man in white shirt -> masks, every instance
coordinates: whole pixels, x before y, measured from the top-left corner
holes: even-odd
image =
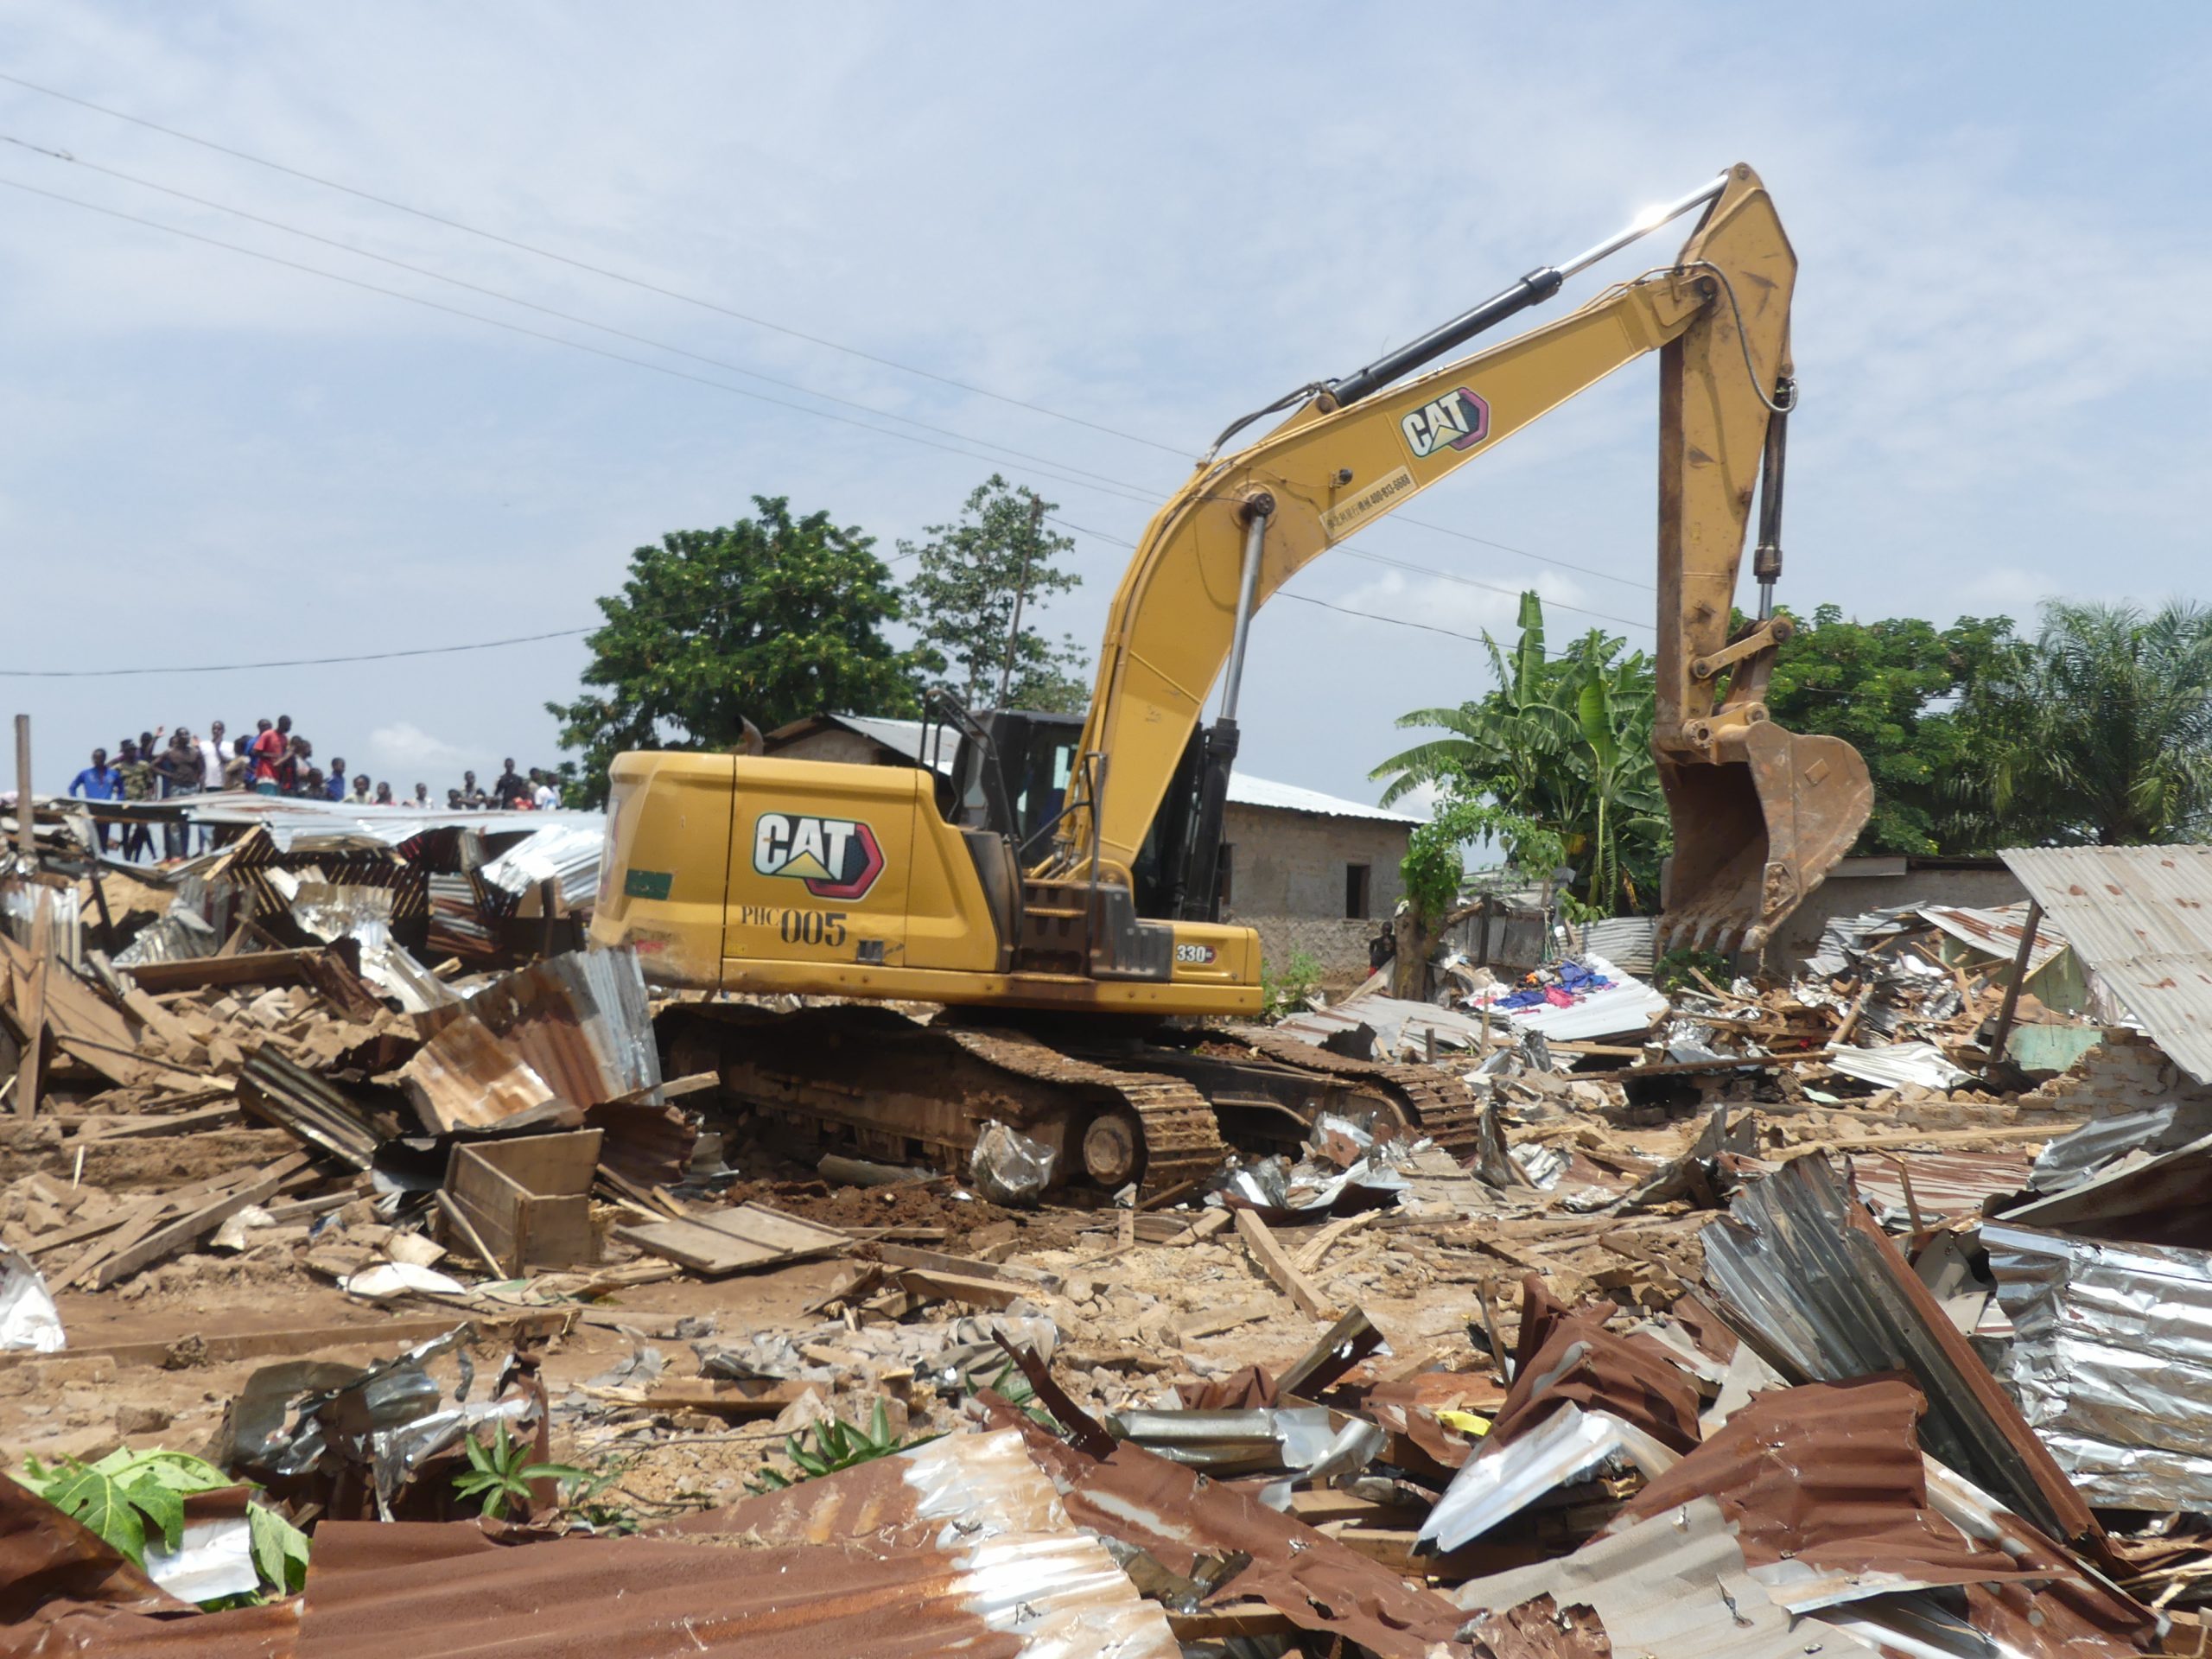
[[[203,763],[200,787],[204,791],[217,791],[224,787],[226,753],[224,744],[226,727],[223,721],[218,720],[209,722],[206,735],[200,741],[199,747]],[[199,850],[203,853],[211,849],[213,843],[213,826],[203,823],[199,829]]]
[[[550,810],[557,808],[560,804],[559,793],[553,785],[550,775],[542,770],[533,769],[531,775],[534,786],[532,793],[533,805],[538,810]]]

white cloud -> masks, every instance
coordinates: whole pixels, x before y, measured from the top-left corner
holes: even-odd
[[[369,735],[369,753],[382,766],[403,772],[433,771],[454,772],[476,766],[479,752],[450,743],[409,722],[402,721],[375,728]]]

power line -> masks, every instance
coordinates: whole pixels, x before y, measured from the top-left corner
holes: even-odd
[[[724,304],[596,264],[257,156],[0,71],[0,80],[207,149],[631,287],[717,313],[752,325],[982,397],[1187,459],[1188,451],[850,346],[734,308]]]
[[[407,649],[334,657],[179,666],[140,666],[45,671],[0,668],[0,677],[48,679],[129,677],[221,672],[364,663],[493,649],[573,637],[595,632],[601,625],[461,645]]]
[[[1445,571],[1364,550],[1340,545],[1332,550],[1347,556],[1452,582],[1508,597],[1518,598],[1522,590],[1505,588],[1453,572]],[[1652,623],[1619,617],[1547,598],[1543,601],[1548,607],[1656,632]],[[1116,536],[1074,524],[1052,515],[1046,515],[1048,522],[1132,550],[1137,543]],[[1403,626],[1422,627],[1428,626],[1404,621]],[[1450,632],[1446,630],[1429,628],[1433,632]],[[1304,599],[1305,595],[1287,594],[1291,597]],[[1277,589],[1278,596],[1284,596],[1284,590]],[[1382,620],[1400,620],[1377,617]]]
[[[420,296],[312,266],[279,256],[1,176],[1,186],[358,289],[512,333],[767,404],[998,467],[1004,464],[1001,459],[763,393],[681,369],[467,310]],[[1042,475],[1051,481],[1149,504],[1153,498],[1135,488],[1101,484],[1047,470]]]
[[[514,294],[391,257],[235,206],[201,196],[7,134],[0,134],[0,141],[37,155],[64,162],[341,251],[611,336],[723,369],[763,383],[1001,453],[1018,461],[1058,469],[1129,490],[1141,487],[1069,463],[1020,451],[999,442],[899,414],[799,383],[762,373],[747,366],[524,298]]]
[[[444,215],[415,207],[405,202],[343,183],[139,117],[0,71],[0,81],[101,114],[238,160],[446,227],[624,284],[722,315],[758,327],[883,366],[941,384],[968,393],[1110,435],[1184,459],[1188,459],[1187,449],[1112,427],[1030,401],[1008,395],[856,347],[822,336],[786,326],[715,302],[666,287],[629,274],[575,258]],[[1651,584],[1459,531],[1429,521],[1399,516],[1395,522],[1452,537],[1581,574],[1648,591],[1656,591]],[[115,171],[113,175],[150,188],[161,189],[194,201],[200,199]],[[791,385],[738,367],[735,371],[777,385]],[[205,204],[226,212],[240,213],[242,217],[256,217],[212,201]],[[697,356],[677,346],[660,346],[660,342],[645,341],[687,356]],[[436,279],[459,283],[459,279],[443,277],[434,272],[422,272]],[[357,249],[347,249],[365,257],[381,259],[385,257]],[[588,327],[605,327],[583,319],[570,319]],[[275,221],[259,220],[283,230],[293,229]],[[1012,454],[1020,455],[1021,452],[1007,449],[1005,446],[993,445]],[[721,366],[734,367],[711,359],[702,359]],[[943,430],[921,423],[908,423],[925,426],[928,429]],[[1045,465],[1064,466],[1067,463],[1039,462]],[[294,231],[296,234],[312,236],[311,232]],[[512,300],[513,303],[529,305],[528,302]],[[906,420],[902,416],[887,416],[893,420]],[[343,247],[347,245],[332,241],[331,245]],[[619,334],[623,332],[607,327],[607,332]],[[75,162],[79,159],[72,156],[62,158]],[[643,337],[625,334],[625,338],[639,339]],[[967,442],[981,442],[984,441],[963,438]],[[386,259],[385,263],[397,264],[401,263]],[[404,269],[416,270],[420,268],[401,265]],[[827,397],[828,394],[813,393],[810,394]],[[315,240],[330,240],[315,236]],[[461,282],[461,286],[475,286]],[[1035,460],[1022,454],[1021,459]],[[114,171],[101,167],[100,171]],[[480,289],[489,294],[495,290]],[[566,315],[550,311],[550,315]],[[544,311],[547,308],[531,307]],[[853,405],[866,409],[868,405]],[[51,156],[58,152],[46,151]],[[80,165],[94,165],[79,162]]]

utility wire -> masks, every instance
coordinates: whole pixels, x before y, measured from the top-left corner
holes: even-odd
[[[312,266],[279,256],[1,176],[2,186],[289,269],[487,326],[826,420],[996,466],[1004,464],[997,458],[824,410],[817,409],[687,371],[453,306],[429,298]],[[1149,504],[1154,498],[1133,487],[1126,489],[1046,471],[1043,475],[1052,481]]]
[[[1187,459],[1188,451],[850,346],[739,310],[719,302],[591,263],[255,155],[0,71],[0,80],[209,150],[626,285],[720,314],[748,324],[964,391]]]
[[[334,657],[179,666],[139,666],[44,671],[0,668],[0,677],[50,679],[129,677],[237,671],[372,662],[484,650],[575,637],[594,632],[600,625],[461,645],[407,649]]]
[[[982,438],[756,371],[744,365],[526,299],[519,296],[391,257],[220,201],[207,198],[7,134],[0,134],[0,141],[37,155],[79,167],[192,204],[228,214],[346,253],[617,338],[720,368],[783,389],[1001,453],[1018,461],[1056,468],[1128,489],[1141,487],[1057,460],[1014,449],[995,440]]]
[[[1483,582],[1458,573],[1440,570],[1367,550],[1340,544],[1332,550],[1346,556],[1425,575],[1516,599],[1523,591]],[[1599,612],[1547,598],[1542,601],[1547,607],[1650,632],[1656,631],[1653,624]],[[1138,544],[1122,537],[1071,523],[1047,513],[1046,521],[1122,547],[1134,549]],[[1305,595],[1289,594],[1278,588],[1276,595],[1304,599]],[[1427,625],[1402,621],[1402,626],[1424,628]],[[1447,630],[1429,628],[1433,632],[1451,632]],[[1376,618],[1382,620],[1401,620],[1397,619]]]
[[[721,314],[760,327],[830,349],[849,356],[949,386],[957,390],[1075,425],[1084,427],[1135,443],[1188,460],[1188,451],[1183,447],[1161,442],[1156,440],[1125,431],[1024,399],[1019,398],[937,372],[849,346],[831,339],[788,327],[748,313],[740,311],[718,302],[663,286],[623,272],[577,259],[540,246],[502,235],[459,219],[417,207],[402,201],[351,186],[264,157],[105,105],[49,87],[0,70],[0,81],[16,86],[29,91],[102,114],[110,118],[172,137],[194,145],[327,188],[382,207],[527,253],[640,289]],[[1648,591],[1656,591],[1654,585],[1546,555],[1512,546],[1428,521],[1398,515],[1394,522],[1427,530],[1513,554],[1516,556],[1554,565],[1581,574]],[[152,184],[149,181],[134,179],[126,175],[115,172],[114,176],[126,179],[132,182],[143,184],[146,188],[167,190],[166,187]],[[738,368],[737,372],[778,385],[791,384],[771,380],[769,377],[754,375],[753,372]],[[225,212],[237,212],[240,211],[213,203],[207,203]],[[293,227],[279,225],[276,221],[262,220],[258,222],[275,225],[276,228],[289,230]],[[383,256],[370,254],[362,250],[353,249],[349,251],[363,253],[365,257],[379,258]],[[437,276],[437,273],[426,271],[422,274],[432,276],[439,280],[455,281],[459,280]],[[576,318],[584,326],[600,327],[603,326]],[[681,351],[677,347],[664,346],[663,350]],[[1065,467],[1066,463],[1040,463]],[[530,302],[516,300],[515,303],[526,305]],[[333,242],[331,245],[342,247],[346,245]],[[1006,453],[1018,454],[1021,453],[1008,449]],[[173,194],[183,195],[182,192],[168,191]],[[297,234],[313,235],[309,232],[294,232]],[[75,156],[66,156],[67,160],[77,161]],[[608,329],[607,332],[620,334],[619,330]],[[893,416],[887,418],[902,419],[906,418]],[[200,200],[185,195],[186,200]],[[316,240],[328,240],[317,236]],[[402,266],[406,269],[417,269],[410,266]],[[47,151],[50,156],[58,152]],[[98,170],[113,171],[104,168]],[[79,165],[92,165],[80,162]],[[696,355],[687,352],[683,355]],[[828,394],[811,394],[824,397]],[[474,286],[464,283],[461,286]],[[705,360],[712,362],[717,360],[709,359]],[[254,215],[244,214],[251,219]],[[388,260],[385,263],[398,264]],[[865,408],[865,404],[854,406]],[[557,316],[564,314],[552,313]],[[994,446],[1004,449],[1004,446]],[[1026,460],[1034,458],[1022,456]],[[533,307],[542,310],[545,308]],[[633,339],[641,337],[626,336]],[[488,293],[493,290],[483,289]],[[920,423],[911,423],[926,425]]]

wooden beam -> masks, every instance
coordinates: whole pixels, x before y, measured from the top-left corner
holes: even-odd
[[[1248,1249],[1267,1276],[1310,1318],[1325,1323],[1335,1319],[1335,1310],[1296,1267],[1265,1222],[1253,1210],[1237,1209],[1234,1223]]]
[[[483,1341],[499,1341],[519,1336],[545,1336],[562,1331],[581,1311],[571,1308],[509,1315],[455,1313],[427,1317],[384,1319],[355,1324],[211,1335],[197,1332],[201,1345],[195,1351],[216,1364],[254,1358],[298,1357],[340,1348],[373,1347],[390,1352],[446,1332],[467,1319]],[[162,1365],[179,1339],[73,1343],[64,1355],[46,1356],[26,1350],[0,1353],[0,1373],[16,1365],[52,1358],[111,1357],[118,1368]]]
[[[52,893],[42,885],[36,885],[30,975],[20,1010],[25,1039],[16,1074],[13,1110],[26,1120],[35,1116],[43,1081],[47,1016],[47,996],[53,956]],[[18,716],[19,760],[26,758],[28,748],[28,716]],[[19,804],[19,811],[28,815],[28,808]]]
[[[143,990],[153,993],[245,983],[286,984],[306,982],[309,971],[307,962],[323,957],[325,946],[308,949],[278,950],[137,964],[124,969]]]
[[[974,1277],[925,1268],[899,1268],[893,1276],[899,1287],[910,1294],[994,1309],[1001,1309],[1040,1288],[1023,1282]]]
[[[251,1181],[156,1230],[135,1244],[111,1255],[88,1272],[88,1287],[95,1289],[105,1287],[174,1250],[197,1240],[238,1211],[275,1194],[290,1175],[308,1166],[308,1154],[301,1152],[291,1154],[261,1170]]]

